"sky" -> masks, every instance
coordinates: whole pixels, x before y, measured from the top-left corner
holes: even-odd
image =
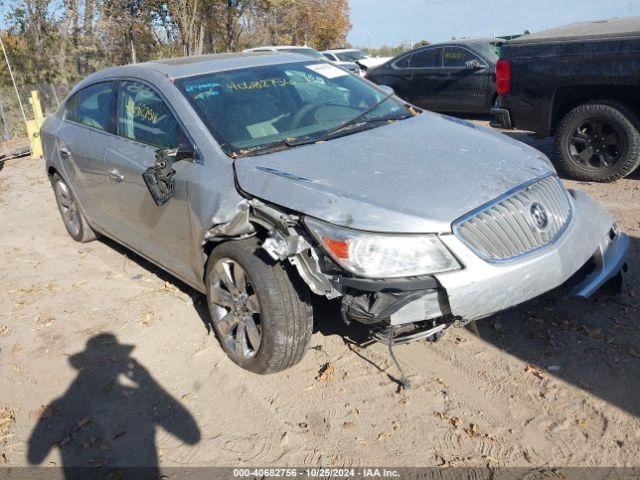
[[[378,47],[384,44],[394,47],[403,42],[428,40],[434,43],[448,40],[454,37],[488,37],[520,33],[527,29],[533,32],[578,21],[602,19],[635,15],[640,15],[640,0],[350,0],[352,28],[347,38],[350,44],[366,48],[368,40],[366,32],[370,32],[371,47]]]

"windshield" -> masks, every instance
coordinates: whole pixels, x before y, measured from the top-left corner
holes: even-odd
[[[321,54],[317,51],[311,48],[299,47],[293,47],[291,48],[282,48],[278,50],[280,51],[294,53],[305,55],[314,58],[319,59],[323,58]]]
[[[348,62],[353,62],[364,59],[368,58],[366,54],[360,51],[351,51],[347,52],[334,53],[341,61]]]
[[[351,121],[361,115],[356,126],[374,127],[381,125],[383,120],[395,120],[409,116],[410,112],[404,104],[394,97],[382,102],[387,95],[358,77],[326,62],[297,62],[291,63],[247,68],[208,74],[180,79],[176,83],[221,146],[227,154],[241,156],[259,148],[276,142],[305,139],[315,139]]]

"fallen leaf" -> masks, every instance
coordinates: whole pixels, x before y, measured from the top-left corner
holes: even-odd
[[[81,429],[87,426],[92,422],[92,418],[89,416],[82,418],[77,424],[77,427]]]
[[[51,418],[52,416],[52,412],[51,408],[47,405],[41,405],[36,411],[30,412],[29,416],[31,417],[32,416],[38,419],[47,418]]]
[[[325,382],[334,380],[336,377],[336,373],[334,365],[330,361],[321,367],[315,379],[319,382]]]
[[[471,437],[477,437],[481,434],[480,433],[479,429],[476,424],[472,423],[468,427],[463,430]]]
[[[449,419],[449,423],[454,426],[454,428],[458,429],[461,422],[459,418],[457,417],[452,417]]]
[[[526,366],[525,371],[526,373],[530,373],[540,379],[544,379],[544,377],[540,371],[540,369],[534,365],[531,364]]]

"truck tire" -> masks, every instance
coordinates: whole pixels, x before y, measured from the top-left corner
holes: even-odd
[[[563,173],[575,179],[598,182],[611,182],[626,176],[636,169],[640,163],[640,134],[638,130],[640,119],[636,110],[629,105],[618,101],[600,100],[579,105],[566,114],[556,129],[555,144],[557,155],[557,167]]]
[[[244,369],[260,374],[274,373],[293,366],[301,360],[308,346],[312,332],[313,320],[308,288],[295,276],[287,272],[283,264],[273,262],[260,247],[257,238],[225,242],[212,251],[209,259],[205,278],[208,303],[214,329],[223,349],[230,359]]]
[[[67,184],[58,173],[54,173],[51,180],[57,204],[65,227],[70,236],[76,241],[81,243],[85,243],[96,239],[96,234],[92,229],[86,219],[79,207],[78,201],[71,191]]]

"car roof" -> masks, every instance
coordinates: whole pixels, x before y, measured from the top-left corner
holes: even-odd
[[[435,46],[456,45],[467,46],[471,47],[479,45],[484,45],[496,43],[505,43],[505,40],[497,38],[492,38],[481,38],[459,39],[452,40],[445,42],[441,42],[423,46],[426,47]],[[417,48],[423,48],[422,46]]]
[[[243,52],[250,52],[264,50],[269,50],[290,49],[308,49],[313,50],[313,48],[308,46],[302,45],[304,46],[296,45],[280,45],[278,46],[265,46],[255,47],[243,50],[245,51]]]
[[[599,39],[630,37],[635,37],[640,36],[640,16],[634,16],[615,19],[579,22],[539,32],[534,34],[526,35],[510,41],[509,44],[532,43],[547,42],[557,40],[566,41],[570,40]]]
[[[505,40],[497,38],[476,38],[472,39],[459,39],[416,47],[408,52],[404,52],[395,57],[392,61],[408,53],[428,48],[435,47],[457,46],[466,47],[483,57],[485,60],[494,61],[498,58],[497,53],[493,47],[493,45],[506,43]]]
[[[362,50],[350,48],[339,48],[337,49],[331,49],[325,50],[321,53],[331,53],[354,52],[358,52]]]
[[[267,51],[268,52],[257,52],[203,55],[199,56],[181,57],[108,68],[95,73],[86,78],[93,80],[110,77],[134,75],[143,77],[147,74],[155,74],[159,73],[171,79],[186,77],[237,69],[252,67],[273,65],[306,61],[310,61],[310,57],[296,53]]]

